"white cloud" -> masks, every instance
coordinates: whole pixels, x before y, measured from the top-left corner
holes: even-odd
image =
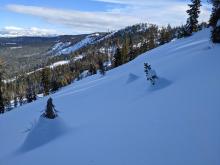
[[[178,25],[185,24],[187,17],[188,17],[186,11],[188,8],[188,4],[190,1],[167,0],[166,1],[162,0],[156,0],[158,1],[152,0],[101,0],[94,0],[92,1],[106,2],[116,4],[122,4],[123,7],[119,8],[111,9],[114,11],[118,11],[121,13],[129,13],[129,15],[135,16],[139,18],[142,22],[147,22],[154,23],[160,25],[167,25],[168,23],[172,25]],[[209,19],[210,15],[210,5],[204,2],[202,4],[200,18],[199,17],[200,22],[202,21],[206,21]]]
[[[42,7],[34,6],[29,6],[12,4],[5,6],[9,10],[18,13],[26,14],[42,18],[42,19],[54,24],[62,25],[70,29],[76,33],[86,33],[98,31],[116,30],[124,27],[130,25],[143,22],[154,23],[160,25],[166,25],[169,23],[172,25],[177,25],[184,24],[186,21],[187,15],[185,11],[188,8],[187,3],[189,2],[185,2],[174,0],[167,0],[166,2],[163,0],[157,0],[155,3],[155,0],[92,0],[95,1],[106,2],[116,4],[122,4],[120,5],[112,5],[117,7],[101,12],[88,12],[73,10],[63,10],[59,9]],[[200,20],[207,21],[209,17],[209,7],[207,4],[203,4],[201,11],[201,15]]]
[[[32,6],[16,5],[7,5],[7,9],[14,12],[32,15],[35,16],[40,17],[49,22],[64,25],[68,27],[73,29],[73,31],[78,32],[88,32],[101,31],[105,31],[109,29],[118,29],[127,25],[132,24],[139,22],[140,22],[140,19],[133,16],[130,16],[122,13],[108,12],[84,12],[73,10],[64,10],[49,8]]]
[[[1,29],[0,30],[0,37],[9,37],[26,36],[53,36],[59,34],[56,30],[50,29],[45,29],[34,27],[29,28],[25,28],[10,26],[6,26],[8,27],[5,27]]]

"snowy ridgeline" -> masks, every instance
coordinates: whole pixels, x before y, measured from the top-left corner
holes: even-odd
[[[56,165],[65,164],[88,165],[157,165],[220,165],[220,159],[219,155],[220,149],[220,101],[220,73],[219,57],[220,45],[210,46],[210,31],[208,29],[197,33],[191,37],[174,41],[144,54],[129,63],[110,71],[104,77],[98,74],[84,79],[64,88],[51,96],[58,112],[59,117],[50,120],[40,117],[49,97],[47,97],[0,116],[0,165],[24,165],[28,164],[35,165],[44,165],[51,164]],[[157,73],[158,78],[155,85],[148,83],[144,70],[144,65],[147,61]]]
[[[55,55],[66,55],[74,52],[85,46],[89,45],[87,44],[92,44],[99,36],[98,32],[97,34],[94,34],[86,36],[85,38],[78,42],[74,44],[73,44],[70,42],[59,42],[57,43],[52,47],[50,52],[48,53],[55,53]]]

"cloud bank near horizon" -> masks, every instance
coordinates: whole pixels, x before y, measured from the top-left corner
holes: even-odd
[[[105,3],[116,4],[122,4],[120,5],[116,5],[113,7],[111,6],[108,10],[104,11],[90,12],[92,11],[67,10],[63,9],[51,8],[39,6],[32,6],[13,4],[9,4],[5,6],[7,10],[13,12],[21,14],[30,15],[40,18],[48,23],[53,24],[59,25],[69,29],[76,34],[82,33],[101,32],[111,30],[117,30],[124,27],[135,24],[144,22],[157,24],[160,25],[165,25],[170,24],[174,26],[184,24],[186,21],[187,15],[185,11],[188,9],[187,3],[185,2],[174,0],[169,0],[165,2],[161,0],[157,0],[156,4],[154,0],[135,0],[137,1],[129,0],[93,0],[93,1]],[[206,21],[209,19],[210,11],[210,6],[204,2],[201,8],[200,21]]]
[[[35,27],[25,28],[12,26],[8,26],[6,27],[5,27],[1,29],[0,30],[0,37],[10,37],[27,36],[54,36],[58,34],[63,34],[53,29],[44,29]]]

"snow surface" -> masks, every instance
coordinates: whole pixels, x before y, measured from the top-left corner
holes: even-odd
[[[72,42],[68,42],[62,43],[64,42],[59,42],[57,43],[53,46],[51,50],[54,51],[59,51],[65,48],[66,47],[67,47],[72,44],[70,43]]]
[[[55,138],[50,136],[43,144],[35,141],[35,139],[42,139],[49,130],[44,121],[38,121],[30,131],[26,131],[34,121],[38,120],[46,104],[48,97],[43,98],[33,103],[25,105],[5,114],[0,116],[0,165],[45,165],[49,164],[58,165],[62,164],[89,165],[207,165],[220,165],[220,159],[220,90],[220,64],[220,45],[215,45],[211,47],[209,42],[210,30],[206,29],[188,38],[178,40],[164,45],[140,56],[131,62],[108,72],[105,76],[95,75],[76,82],[64,88],[51,96],[62,120],[58,127],[62,128],[64,122],[68,129],[67,133],[61,133]],[[158,84],[154,87],[148,85],[144,71],[144,62],[150,64],[160,78]],[[28,145],[36,146],[22,152],[18,152],[28,140]],[[57,121],[51,129],[51,134],[57,126]],[[32,132],[34,132],[34,137],[30,138]],[[33,129],[39,127],[43,129]]]
[[[61,60],[63,61],[59,61],[54,63],[49,66],[51,68],[52,68],[62,65],[68,64],[70,61],[68,60]]]
[[[59,51],[55,54],[58,55],[64,55],[72,53],[85,46],[89,44],[93,43],[93,42],[97,36],[91,35],[93,36],[86,36],[85,38],[73,45],[71,45],[63,49],[63,47],[60,48],[59,46]],[[57,46],[56,44],[55,46]]]

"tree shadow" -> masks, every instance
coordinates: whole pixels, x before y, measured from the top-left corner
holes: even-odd
[[[151,86],[147,89],[152,92],[153,91],[155,91],[163,89],[171,85],[172,83],[172,82],[164,78],[159,77],[159,78],[156,83],[155,85],[149,85]]]
[[[138,78],[139,80],[139,76],[136,75],[132,73],[129,73],[128,78],[126,82],[126,84],[129,84],[137,80]]]
[[[67,128],[62,120],[58,117],[54,119],[48,119],[41,117],[40,117],[38,121],[33,128],[29,131],[27,136],[21,147],[16,151],[16,154],[22,154],[30,151],[45,145],[53,141],[68,132],[68,128]]]

